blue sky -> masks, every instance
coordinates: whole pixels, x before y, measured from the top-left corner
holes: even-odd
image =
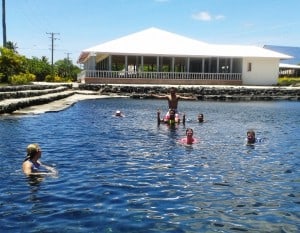
[[[155,27],[209,43],[251,45],[262,46],[266,44],[300,47],[300,0],[178,0],[6,0],[6,18],[7,40],[16,43],[19,53],[30,58],[46,56],[51,62],[51,44],[50,33],[54,32],[54,60],[64,59],[68,56],[75,64],[82,50],[117,38],[149,28]]]

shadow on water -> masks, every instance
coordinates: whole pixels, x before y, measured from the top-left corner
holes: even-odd
[[[44,179],[44,177],[40,175],[36,175],[34,176],[28,176],[26,177],[29,185],[34,190],[39,188]]]

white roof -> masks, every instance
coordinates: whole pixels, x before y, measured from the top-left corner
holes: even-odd
[[[300,65],[289,64],[281,63],[279,65],[280,68],[297,69],[300,69]]]
[[[138,55],[151,56],[155,55],[164,56],[178,56],[201,57],[205,56],[208,57],[214,56],[221,57],[261,57],[270,58],[289,59],[293,57],[256,46],[228,45],[220,45],[210,44],[183,36],[152,27],[148,29],[122,37],[87,49],[82,52],[79,58],[79,62],[82,62],[92,54],[101,54]]]

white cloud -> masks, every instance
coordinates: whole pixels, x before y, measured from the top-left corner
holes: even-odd
[[[211,16],[208,12],[199,12],[192,15],[193,20],[194,19],[202,21],[211,21],[212,17]]]
[[[216,20],[221,20],[225,19],[225,16],[221,15],[218,15],[216,16],[215,17]]]
[[[196,20],[203,21],[221,20],[225,18],[225,16],[221,15],[215,15],[217,16],[212,15],[208,12],[202,11],[203,12],[199,12],[192,15],[192,18]]]

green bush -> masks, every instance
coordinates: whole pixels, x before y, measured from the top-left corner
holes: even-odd
[[[11,76],[8,80],[10,84],[15,85],[21,85],[28,84],[34,81],[35,81],[35,75],[30,73],[19,73],[21,74]]]
[[[300,83],[300,78],[294,77],[280,77],[278,80],[278,85],[280,86],[284,86],[297,85],[295,84]]]
[[[46,82],[72,82],[71,78],[63,78],[57,75],[56,74],[53,78],[51,75],[47,75],[45,79]]]

